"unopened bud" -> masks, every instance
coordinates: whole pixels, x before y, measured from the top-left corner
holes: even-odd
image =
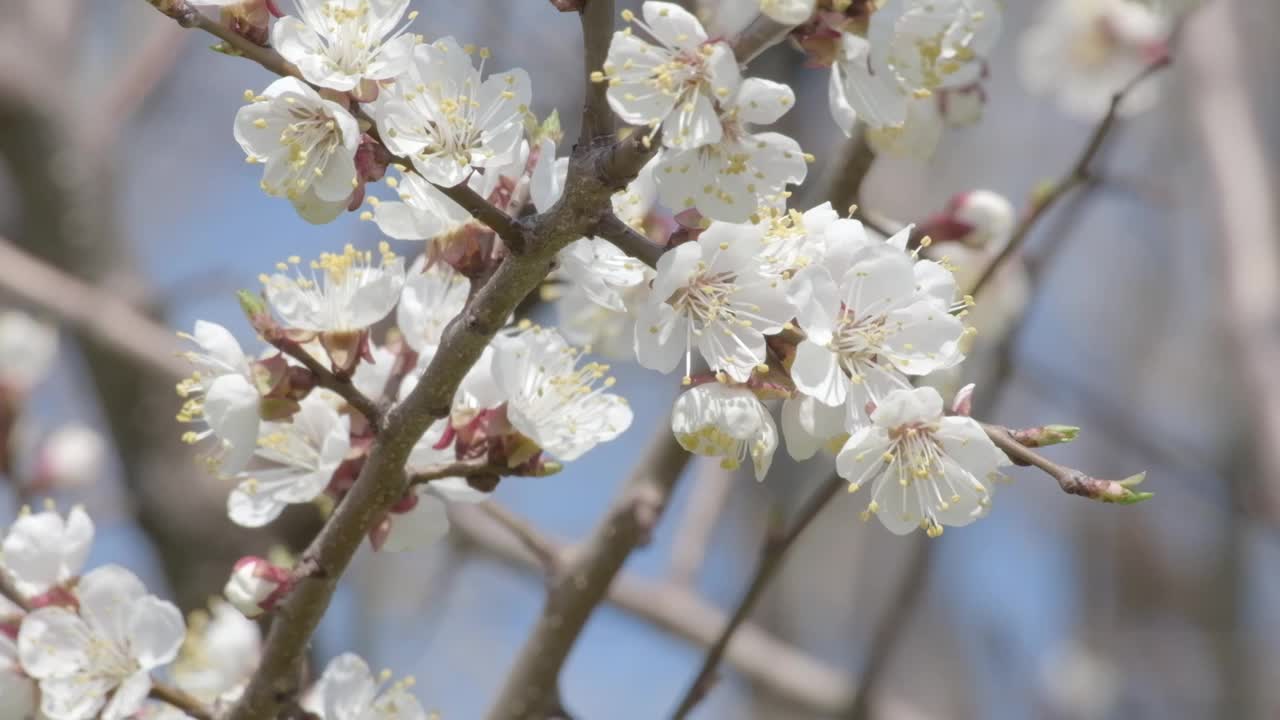
[[[1054,424],[1014,431],[1012,435],[1021,445],[1031,448],[1037,448],[1072,442],[1077,438],[1080,431],[1080,427]]]
[[[273,609],[280,599],[288,592],[292,585],[292,580],[290,571],[272,564],[263,558],[248,555],[237,562],[224,589],[224,595],[231,604],[247,617],[253,618]]]
[[[973,398],[975,390],[975,384],[971,383],[961,388],[955,395],[951,408],[952,414],[967,417],[971,415]]]
[[[261,336],[269,338],[278,329],[278,325],[272,317],[264,298],[260,295],[248,290],[239,290],[236,295],[242,310],[253,327]]]

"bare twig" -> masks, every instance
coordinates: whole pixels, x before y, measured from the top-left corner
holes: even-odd
[[[446,478],[457,477],[501,476],[513,474],[511,469],[504,465],[494,465],[482,462],[466,461],[462,461],[433,468],[411,474],[409,482],[414,485],[427,483]]]
[[[24,611],[31,611],[32,605],[26,596],[18,590],[12,579],[7,572],[0,570],[0,596],[5,598]]]
[[[935,546],[929,539],[917,535],[911,539],[910,556],[900,581],[889,601],[881,619],[876,624],[868,654],[868,662],[860,677],[859,686],[853,700],[844,716],[848,720],[871,720],[876,691],[883,678],[899,640],[909,626],[908,621],[926,586]]]
[[[799,706],[821,714],[833,714],[848,706],[854,696],[843,672],[779,640],[749,621],[738,630],[725,655],[725,661],[752,682]],[[690,589],[672,582],[647,580],[624,571],[615,578],[607,593],[607,600],[619,608],[697,646],[706,647],[716,639],[716,629],[725,625],[725,613]],[[469,542],[517,568],[536,573],[545,573],[543,562],[531,553],[527,545],[476,507],[454,505],[450,510],[454,529]],[[539,533],[538,542],[560,558],[571,552],[571,547]]]
[[[297,68],[288,62],[274,49],[258,45],[236,33],[230,28],[203,14],[186,0],[146,0],[156,9],[175,20],[182,27],[202,30],[222,40],[228,53],[240,55],[257,63],[277,75],[301,77]]]
[[[603,520],[557,576],[550,580],[547,602],[503,686],[496,703],[487,716],[491,720],[527,720],[540,717],[556,695],[559,672],[591,614],[603,599],[624,562],[634,549],[645,543],[665,508],[671,493],[690,456],[669,432],[659,432]]]
[[[313,356],[300,344],[284,338],[268,338],[278,350],[296,360],[309,370],[320,386],[336,393],[352,407],[361,413],[375,430],[380,429],[383,421],[383,411],[374,400],[364,395],[354,384],[350,376],[336,374]]]
[[[782,532],[770,533],[766,538],[748,588],[705,656],[697,674],[680,700],[672,716],[673,720],[685,718],[704,697],[714,683],[717,668],[735,632],[747,619],[765,589],[780,568],[788,550],[834,497],[847,485],[846,481],[834,472],[805,502],[790,525]]]
[[[655,243],[631,227],[611,213],[602,220],[596,230],[597,236],[607,240],[627,254],[643,262],[650,267],[656,267],[658,260],[665,251],[664,247]]]
[[[178,709],[195,720],[214,720],[214,713],[196,698],[178,688],[153,681],[150,693],[151,698],[168,704]]]
[[[1112,96],[1108,110],[1091,134],[1083,150],[1065,176],[1053,184],[1046,193],[1035,198],[1028,213],[1022,218],[1015,228],[1008,243],[985,268],[968,293],[976,297],[992,278],[1000,266],[1019,251],[1040,219],[1063,198],[1073,190],[1085,184],[1090,179],[1093,163],[1116,122],[1120,106],[1131,91],[1150,77],[1171,64],[1172,60],[1172,47],[1148,65],[1143,70]]]
[[[189,366],[177,355],[181,349],[173,334],[113,294],[103,291],[24,252],[6,240],[0,238],[0,291],[53,315],[62,323],[88,335],[104,345],[165,376],[180,378],[189,373]]]
[[[1126,504],[1138,502],[1150,498],[1150,493],[1137,492],[1132,489],[1144,479],[1145,472],[1120,481],[1094,478],[1078,470],[1055,463],[1021,442],[1018,431],[996,425],[981,423],[983,429],[994,444],[1005,453],[1015,465],[1035,467],[1052,477],[1066,493],[1104,502]]]

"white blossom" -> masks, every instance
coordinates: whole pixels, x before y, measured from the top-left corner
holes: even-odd
[[[310,272],[304,276],[300,269],[301,260],[295,256],[277,266],[280,271],[270,276],[262,276],[265,296],[275,312],[289,328],[317,332],[346,332],[362,330],[385,317],[395,307],[405,280],[403,259],[390,252],[388,244],[384,242],[379,245],[381,262],[375,266],[372,252],[357,250],[348,244],[341,254],[325,253],[310,264]],[[284,274],[291,265],[294,271],[294,278]]]
[[[36,683],[23,669],[20,662],[17,645],[6,633],[0,631],[0,700],[0,720],[31,720],[37,716],[38,700]]]
[[[230,604],[246,618],[256,618],[271,609],[290,585],[289,571],[259,557],[247,556],[239,560],[235,565],[223,590],[223,595]]]
[[[200,422],[206,425],[206,430],[185,432],[182,439],[189,444],[194,444],[212,435],[216,440],[216,450],[207,457],[211,466],[229,474],[241,471],[252,456],[256,445],[260,423],[260,395],[251,378],[250,360],[232,334],[220,324],[198,320],[192,334],[180,333],[180,337],[195,343],[199,350],[184,352],[184,357],[196,367],[195,373],[177,385],[178,394],[186,400],[176,419],[184,423]]]
[[[763,480],[767,474],[778,442],[777,430],[771,415],[750,389],[712,382],[690,388],[678,397],[672,411],[671,428],[680,445],[687,450],[696,454],[722,458],[721,466],[727,469],[737,469],[748,456],[752,460],[757,480]]]
[[[750,125],[773,123],[794,104],[794,94],[785,84],[749,77],[731,94],[722,99],[716,121],[721,129],[717,140],[684,149],[670,149],[664,152],[655,173],[659,194],[665,204],[678,209],[696,208],[705,217],[730,222],[745,222],[761,207],[781,208],[785,206],[786,186],[802,182],[807,173],[806,156],[794,139],[778,133],[753,133]]]
[[[614,384],[614,379],[605,375],[609,366],[593,362],[578,365],[579,352],[568,345],[555,329],[533,327],[513,334],[495,338],[492,370],[495,383],[507,399],[507,416],[512,425],[544,450],[565,461],[576,459],[599,443],[614,439],[629,427],[633,416],[625,398],[603,391]]]
[[[426,268],[425,256],[420,256],[409,269],[396,312],[396,320],[407,344],[418,353],[430,355],[441,342],[444,330],[448,323],[461,313],[469,296],[471,285],[469,280],[446,263],[440,262]]]
[[[908,119],[908,100],[929,96],[935,89],[971,83],[981,72],[980,59],[988,54],[1002,26],[1002,12],[995,0],[902,0],[873,13],[867,38],[844,32],[830,80],[829,97],[832,114],[845,133],[850,135],[855,119],[874,129],[902,126]]]
[[[692,353],[695,346],[713,369],[722,370],[735,381],[744,382],[766,358],[765,335],[778,332],[794,317],[794,308],[779,280],[766,276],[755,253],[761,247],[763,231],[753,226],[714,222],[694,242],[684,243],[661,256],[649,296],[638,310],[635,331],[635,350],[641,366],[669,373],[684,359],[686,377],[692,373]]]
[[[238,524],[250,527],[262,526],[277,518],[287,505],[310,502],[324,491],[339,465],[345,460],[350,448],[350,425],[349,416],[338,413],[336,395],[317,388],[299,403],[299,409],[288,422],[264,422],[256,455],[273,463],[274,467],[244,472],[238,476],[241,480],[228,499],[229,517]]]
[[[1019,44],[1019,67],[1023,81],[1034,94],[1052,96],[1063,111],[1086,119],[1099,118],[1107,112],[1113,96],[1167,51],[1167,40],[1171,30],[1169,18],[1144,4],[1133,0],[1055,0],[1047,5],[1040,21],[1025,32]],[[1148,109],[1159,99],[1160,83],[1153,81],[1141,83],[1128,92],[1119,108],[1120,113],[1130,115]]]
[[[79,506],[72,509],[65,518],[53,509],[36,513],[24,512],[15,521],[4,538],[0,558],[0,570],[5,572],[12,578],[17,589],[26,596],[36,596],[68,582],[78,575],[89,553],[94,535],[94,525],[87,513]]]
[[[150,672],[174,660],[184,637],[184,623],[180,612],[172,604],[148,594],[140,580],[123,567],[111,565],[93,570],[80,579],[73,591],[79,606],[77,611],[58,606],[41,607],[27,615],[18,631],[19,656],[26,671],[40,682],[41,710],[52,720],[124,720],[140,709],[152,687]]]
[[[296,78],[286,77],[275,81],[236,114],[233,134],[251,162],[264,164],[261,187],[268,195],[288,197],[303,217],[313,222],[328,222],[344,207],[356,184],[354,157],[360,140],[360,132],[355,119],[343,106],[321,97],[314,89]]]
[[[189,624],[187,636],[172,670],[173,677],[178,687],[207,703],[230,700],[239,694],[260,661],[262,638],[258,625],[226,601],[216,599],[211,602],[209,613],[193,613]]]
[[[359,90],[362,81],[389,80],[403,73],[407,67],[415,39],[412,34],[402,34],[403,27],[398,27],[410,0],[295,0],[298,16],[287,15],[276,21],[271,31],[271,45],[287,60],[296,66],[309,83],[341,91]],[[409,15],[411,21],[418,13],[414,12]]]
[[[796,461],[810,460],[821,448],[833,453],[837,452],[849,435],[846,429],[846,412],[844,406],[829,406],[810,396],[801,393],[784,401],[781,412],[782,430],[788,452]]]
[[[386,183],[397,190],[399,201],[388,201],[369,198],[373,205],[372,218],[382,232],[393,239],[404,240],[427,240],[450,234],[473,220],[472,215],[415,172],[405,171],[398,179],[388,178]]]
[[[963,526],[984,515],[989,508],[993,482],[1001,477],[999,468],[1010,464],[1005,454],[994,445],[977,422],[968,417],[943,417],[943,400],[935,389],[929,387],[896,391],[884,397],[871,416],[871,423],[853,433],[837,457],[837,470],[850,484],[850,492],[869,484],[871,497],[865,516],[873,514],[894,534],[905,534],[921,527],[932,537],[942,534],[942,525]]]
[[[363,359],[356,368],[351,377],[352,383],[358,391],[367,397],[376,400],[381,397],[396,366],[398,357],[396,353],[387,347],[370,343],[369,351],[373,360]]]
[[[524,131],[523,120],[531,97],[528,74],[522,69],[491,75],[482,81],[483,61],[489,54],[484,48],[478,52],[482,60],[480,70],[473,66],[471,56],[475,51],[471,46],[462,47],[450,36],[434,43],[416,45],[408,71],[399,77],[391,88],[381,93],[372,110],[382,137],[390,150],[409,159],[427,181],[452,187],[466,180],[471,168],[497,168],[508,164],[519,150]]]
[[[841,254],[829,252],[823,263],[804,270],[812,294],[809,302],[800,311],[799,322],[807,337],[798,345],[790,372],[798,390],[830,406],[846,406],[848,431],[866,422],[866,403],[878,403],[889,391],[911,387],[906,375],[925,375],[960,362],[958,343],[965,330],[961,321],[951,313],[949,299],[955,295],[954,281],[946,270],[931,261],[915,261],[897,245],[910,231],[910,227],[886,243],[867,243],[861,223],[841,219],[832,228],[844,228],[849,240],[842,245],[852,251]]]
[[[56,357],[58,342],[58,333],[56,327],[37,320],[22,312],[14,310],[0,311],[0,387],[20,395],[26,393],[48,373]]]
[[[347,653],[332,659],[303,705],[305,709],[316,714],[323,720],[427,720],[427,715],[409,689],[414,683],[412,678],[406,678],[383,688],[389,672],[375,679],[366,663],[355,654]]]
[[[623,19],[641,28],[656,41],[656,45],[639,38],[628,28],[614,34],[602,73],[594,79],[608,82],[607,99],[613,111],[627,123],[662,128],[662,143],[668,147],[689,148],[720,141],[721,129],[715,107],[716,101],[733,95],[740,81],[740,73],[731,48],[723,42],[708,42],[707,34],[698,19],[675,3],[651,1],[642,4],[643,21],[638,21],[630,11],[623,11]]]

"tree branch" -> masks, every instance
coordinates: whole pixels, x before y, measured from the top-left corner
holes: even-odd
[[[18,590],[12,579],[7,572],[0,570],[0,596],[8,600],[25,612],[32,610],[32,605],[26,596]]]
[[[734,52],[739,63],[745,65],[771,46],[781,42],[794,27],[781,24],[763,14],[758,14],[750,24],[740,32],[733,42]]]
[[[222,40],[229,54],[240,55],[257,63],[278,76],[292,76],[301,78],[297,68],[287,61],[274,49],[258,45],[238,34],[216,20],[204,15],[186,0],[148,0],[146,1],[162,13],[173,19],[182,27],[202,30]]]
[[[710,647],[695,677],[686,690],[672,715],[673,720],[685,718],[705,696],[714,684],[716,671],[735,632],[747,619],[767,586],[780,568],[788,550],[828,504],[847,485],[847,481],[834,473],[822,485],[807,498],[794,520],[785,531],[768,533],[761,549],[755,570],[746,592],[737,604],[716,640]]]
[[[703,564],[715,528],[724,510],[731,489],[734,483],[734,471],[724,469],[717,463],[704,463],[699,468],[694,480],[694,486],[684,514],[674,534],[669,575],[673,582],[692,586]]]
[[[976,297],[992,278],[1000,266],[1019,251],[1040,219],[1066,195],[1089,180],[1093,163],[1116,122],[1120,106],[1131,91],[1150,77],[1171,64],[1172,60],[1172,42],[1169,50],[1149,64],[1123,87],[1113,95],[1107,112],[1092,132],[1081,153],[1065,176],[1053,184],[1045,194],[1034,199],[1029,211],[1016,226],[1008,243],[994,259],[988,264],[969,290],[969,294]]]
[[[531,523],[493,502],[487,502],[479,505],[479,509],[518,541],[524,550],[534,557],[548,576],[554,576],[567,556],[567,550],[560,547],[553,541],[541,534]]]
[[[658,260],[667,249],[663,246],[659,245],[635,230],[611,213],[600,222],[594,234],[608,241],[628,255],[641,261],[650,267],[656,267]]]
[[[176,379],[189,374],[189,366],[178,356],[181,349],[173,334],[115,295],[101,290],[23,251],[5,239],[0,238],[0,292],[9,294],[30,305],[54,316],[63,324],[89,336],[104,345],[158,374]]]
[[[196,698],[178,688],[153,681],[149,696],[153,699],[166,703],[178,709],[195,720],[214,720],[215,715]]]
[[[383,420],[383,413],[377,402],[364,395],[353,383],[351,377],[336,374],[313,356],[301,345],[286,338],[270,338],[272,345],[285,354],[295,359],[310,371],[320,386],[334,392],[366,418],[375,431],[381,428]]]
[[[1001,426],[980,422],[989,439],[1017,465],[1035,467],[1053,478],[1064,492],[1103,502],[1126,504],[1136,503],[1151,497],[1150,493],[1136,492],[1132,489],[1146,477],[1144,472],[1119,481],[1094,478],[1082,472],[1053,462],[1026,445],[1021,433]]]
[[[854,695],[844,673],[779,640],[752,623],[746,623],[737,632],[725,655],[725,661],[754,683],[799,706],[821,714],[831,715],[848,706]],[[617,576],[607,591],[607,600],[619,608],[697,646],[705,647],[714,641],[716,629],[725,624],[725,613],[688,588],[669,581],[646,580],[624,571]],[[483,512],[481,507],[455,505],[449,509],[454,529],[462,538],[516,568],[537,573],[545,573],[544,564],[532,554],[524,542],[513,537],[509,530]],[[572,554],[572,549],[561,542],[538,534],[538,542],[560,558]]]
[[[461,461],[451,464],[443,465],[412,474],[408,480],[411,485],[425,484],[437,480],[453,477],[503,476],[513,474],[511,469],[504,465],[494,465],[482,462],[466,461]]]
[[[626,559],[634,549],[645,543],[666,506],[672,491],[690,457],[669,431],[658,433],[612,507],[590,537],[550,582],[547,601],[537,622],[506,679],[494,706],[486,716],[491,720],[541,720],[545,711],[556,698],[559,673],[593,610],[604,598]]]
[[[607,56],[613,33],[614,21],[614,0],[586,0],[580,12],[580,17],[584,51],[584,105],[578,144],[589,147],[602,140],[612,141],[614,133],[614,117],[607,100],[608,83],[592,81],[593,73],[601,71]]]

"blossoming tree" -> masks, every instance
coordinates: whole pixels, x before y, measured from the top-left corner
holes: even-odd
[[[428,717],[405,679],[391,684],[350,653],[312,674],[304,659],[312,636],[359,547],[406,552],[441,540],[457,518],[487,516],[549,572],[546,607],[513,664],[488,718],[545,718],[561,711],[557,677],[582,629],[628,558],[656,526],[690,454],[708,456],[727,470],[748,464],[764,483],[780,445],[795,461],[834,462],[835,471],[778,536],[675,713],[683,718],[707,692],[727,646],[791,544],[825,505],[848,501],[896,535],[940,536],[999,510],[1000,482],[1019,465],[1047,475],[1069,494],[1105,503],[1139,503],[1142,474],[1110,481],[1052,462],[1039,449],[1074,439],[1078,429],[1056,424],[1007,429],[972,416],[984,388],[956,381],[981,332],[1000,332],[1027,290],[1015,254],[1042,212],[1082,181],[1118,113],[1139,111],[1154,98],[1147,76],[1167,62],[1172,17],[1127,0],[1060,3],[1023,43],[1029,85],[1100,121],[1077,166],[1018,220],[1009,201],[989,191],[970,191],[919,224],[894,223],[852,204],[875,153],[931,154],[949,126],[978,122],[985,98],[986,58],[1000,36],[1003,6],[996,0],[726,0],[719,12],[746,20],[729,32],[675,3],[647,0],[632,12],[605,0],[558,0],[547,7],[581,17],[585,94],[578,137],[565,138],[557,115],[535,117],[528,73],[503,67],[501,54],[443,34],[421,35],[408,0],[148,0],[181,26],[209,32],[228,62],[255,62],[264,69],[262,91],[247,91],[231,131],[269,196],[283,198],[310,224],[355,212],[388,239],[374,248],[297,249],[237,297],[258,338],[247,348],[219,324],[201,321],[182,336],[192,373],[178,384],[185,441],[197,447],[209,472],[229,482],[224,511],[239,527],[266,527],[297,503],[323,507],[324,525],[297,559],[247,556],[226,571],[225,598],[188,620],[121,566],[84,568],[95,528],[84,510],[25,512],[4,535],[0,574],[0,696],[23,717],[75,720],[147,717],[247,720],[303,716],[337,720]],[[550,477],[598,446],[630,437],[633,412],[598,357],[639,364],[680,391],[663,432],[589,538],[569,554],[488,498],[508,477]],[[755,56],[784,41],[830,75],[827,112],[856,150],[832,202],[795,208],[791,192],[807,181],[814,156],[773,126],[798,103],[792,87],[751,75]],[[0,434],[8,435],[38,370],[55,354],[53,335],[23,315],[0,315]],[[81,427],[54,432],[27,492],[85,482],[102,453],[101,440]],[[536,326],[521,311],[530,297],[553,303],[558,325]],[[1077,67],[1076,34],[1095,52]],[[246,618],[267,618],[265,638]]]

